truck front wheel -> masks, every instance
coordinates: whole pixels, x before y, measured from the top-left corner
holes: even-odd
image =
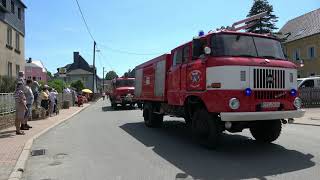
[[[265,143],[270,143],[276,140],[279,136],[281,132],[282,124],[281,125],[281,120],[269,120],[265,121],[257,122],[254,126],[250,128],[250,131],[252,135],[257,141]]]
[[[149,103],[144,106],[144,108],[143,113],[145,125],[148,127],[156,128],[157,127],[161,127],[163,122],[163,115],[154,113],[153,110],[152,104]]]
[[[197,109],[193,115],[192,122],[192,135],[194,140],[210,149],[216,148],[218,144],[220,138],[221,132],[221,126],[219,122],[219,119],[215,118],[205,109]]]

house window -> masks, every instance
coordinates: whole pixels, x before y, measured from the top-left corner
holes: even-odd
[[[12,46],[12,29],[9,27],[8,26],[7,33],[7,45]]]
[[[311,59],[315,58],[316,57],[315,52],[315,47],[313,46],[311,47],[309,47],[308,50],[308,58]]]
[[[21,20],[22,18],[22,13],[21,8],[18,8],[18,19]]]
[[[7,75],[10,77],[12,77],[12,63],[10,62],[8,62],[8,71]]]
[[[7,5],[6,0],[2,0],[2,6],[7,7]]]
[[[15,6],[14,1],[11,1],[11,11],[14,15],[15,11]]]
[[[27,79],[32,80],[32,77],[30,76],[28,76]]]
[[[20,50],[20,37],[18,32],[16,32],[16,50]]]
[[[293,59],[296,60],[300,60],[300,49],[295,49],[293,53]]]
[[[16,74],[17,78],[20,71],[20,66],[18,65],[16,65]]]

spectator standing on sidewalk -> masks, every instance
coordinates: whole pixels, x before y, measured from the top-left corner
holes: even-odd
[[[34,97],[34,102],[37,109],[39,107],[38,104],[39,90],[40,86],[38,82],[36,81],[36,77],[33,77],[33,81],[31,87]]]
[[[53,88],[49,88],[49,104],[50,102],[49,107],[49,116],[52,116],[53,115],[56,104],[56,97],[57,93]]]
[[[102,97],[104,101],[105,99],[105,92],[102,92]]]
[[[18,72],[17,83],[21,83],[24,88],[25,85],[24,72],[22,71],[20,71]]]
[[[34,96],[31,88],[32,82],[32,80],[27,80],[26,83],[26,85],[24,89],[24,93],[26,97],[26,101],[27,111],[26,109],[24,120],[21,125],[21,130],[29,130],[29,128],[33,128],[31,126],[27,124],[28,120],[32,118],[32,107],[34,100]]]
[[[42,107],[47,111],[48,111],[49,101],[49,95],[48,86],[46,85],[44,85],[43,89],[40,94],[41,102],[41,107]]]
[[[24,132],[20,130],[21,123],[24,121],[25,113],[25,112],[27,109],[26,102],[26,98],[24,92],[24,87],[23,82],[19,81],[18,80],[16,87],[15,93],[15,97],[16,115],[15,122],[16,130],[16,134],[19,135],[24,135]]]

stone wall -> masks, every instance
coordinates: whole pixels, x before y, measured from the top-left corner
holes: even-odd
[[[0,118],[0,130],[8,128],[12,126],[14,126],[15,118],[15,113],[10,113],[12,114],[1,115]]]

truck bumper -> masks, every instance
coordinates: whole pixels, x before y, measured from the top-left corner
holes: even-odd
[[[299,109],[300,110],[288,111],[279,111],[259,112],[226,112],[220,113],[221,119],[223,121],[255,121],[264,120],[281,119],[294,118],[298,118],[302,117],[305,113],[305,110]]]

